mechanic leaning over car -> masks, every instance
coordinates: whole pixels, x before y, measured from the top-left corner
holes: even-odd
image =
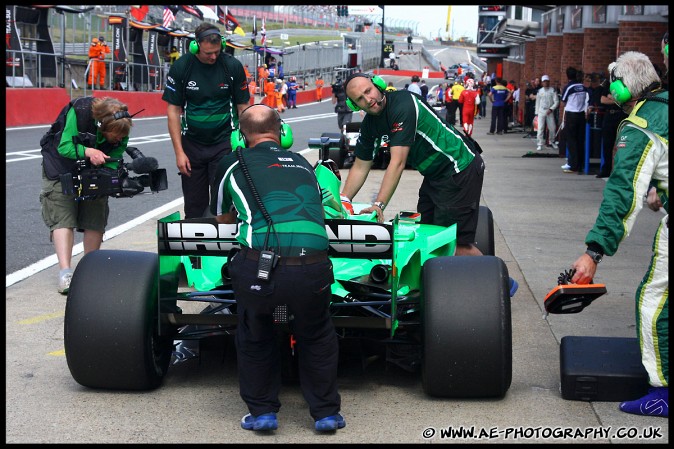
[[[76,201],[76,194],[64,194],[60,176],[76,173],[76,160],[86,158],[95,166],[105,165],[111,168],[117,167],[115,162],[105,163],[108,158],[121,158],[127,147],[132,123],[127,106],[115,98],[107,97],[81,97],[66,105],[56,121],[40,142],[42,149],[42,188],[39,196],[43,220],[50,231],[50,238],[54,245],[60,270],[58,280],[58,292],[64,294],[68,293],[73,271],[71,267],[72,252],[74,241],[74,228],[83,233],[84,254],[100,249],[109,214],[108,196],[106,195]],[[90,141],[86,142],[90,147],[80,143],[80,133],[88,133]],[[61,116],[66,110],[65,119]]]
[[[485,166],[476,145],[472,145],[472,139],[463,137],[454,127],[447,124],[424,99],[407,90],[387,91],[385,81],[377,76],[370,76],[359,72],[350,76],[344,84],[348,99],[347,103],[352,109],[365,111],[355,151],[355,161],[349,172],[341,193],[342,201],[349,203],[362,187],[372,166],[374,157],[383,144],[388,144],[391,158],[372,207],[363,209],[361,213],[376,211],[378,221],[383,223],[383,211],[393,195],[408,162],[424,176],[416,211],[421,214],[421,223],[445,226],[457,225],[457,236],[456,255],[483,255],[475,243],[481,193]],[[511,297],[515,292],[518,284],[511,278]]]
[[[236,116],[249,105],[250,95],[243,65],[234,57],[224,52],[226,42],[216,25],[203,23],[195,29],[195,40],[190,43],[189,50],[170,67],[162,99],[167,102],[167,116],[168,128],[176,158],[176,164],[181,176],[185,218],[195,218],[204,216],[208,210],[210,194],[209,190],[218,161],[226,154],[231,152],[230,135],[236,124]]]
[[[228,265],[237,304],[238,321],[236,340],[240,393],[250,412],[241,419],[241,428],[248,430],[275,430],[278,426],[276,415],[280,408],[279,394],[281,386],[281,358],[275,333],[273,312],[278,305],[286,305],[292,335],[296,340],[301,389],[317,431],[332,431],[345,426],[345,421],[340,412],[341,400],[337,387],[338,345],[336,332],[329,313],[331,285],[334,281],[332,265],[327,253],[329,241],[325,227],[321,193],[313,168],[302,155],[287,150],[292,144],[292,132],[275,110],[265,105],[257,104],[249,107],[240,114],[240,128],[232,134],[233,153],[225,155],[218,166],[212,189],[211,211],[219,223],[238,223],[237,239],[242,248],[231,257]]]

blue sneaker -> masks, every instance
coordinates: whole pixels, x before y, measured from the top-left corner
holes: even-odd
[[[621,411],[628,413],[639,415],[668,417],[668,387],[658,387],[654,388],[650,388],[648,394],[641,398],[631,401],[622,402],[619,407]]]
[[[257,417],[252,416],[250,413],[244,416],[241,420],[241,425],[242,429],[247,430],[275,430],[278,428],[278,424],[275,412],[269,412],[261,415]]]
[[[513,297],[517,291],[518,289],[518,283],[513,278],[509,278],[510,297]]]
[[[335,415],[329,416],[315,421],[315,429],[320,432],[334,431],[338,429],[344,428],[346,424],[344,417],[340,413]]]

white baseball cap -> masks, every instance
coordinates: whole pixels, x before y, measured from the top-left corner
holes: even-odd
[[[550,79],[548,75],[543,75],[541,79],[541,81],[550,81]]]

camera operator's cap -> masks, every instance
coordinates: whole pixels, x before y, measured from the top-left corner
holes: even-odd
[[[99,36],[99,41],[105,41],[105,37],[103,36]]]
[[[548,75],[544,75],[541,77],[541,81],[550,81],[550,79]]]

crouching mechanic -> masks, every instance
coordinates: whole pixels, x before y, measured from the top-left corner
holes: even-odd
[[[355,161],[350,169],[341,194],[343,202],[349,203],[362,187],[371,169],[374,157],[384,143],[389,145],[390,161],[372,207],[363,209],[361,213],[376,211],[379,222],[383,222],[383,211],[396,190],[407,163],[422,173],[424,179],[419,191],[417,210],[421,215],[421,223],[445,226],[457,225],[456,255],[483,255],[475,243],[480,200],[484,171],[484,163],[478,151],[469,146],[470,141],[463,138],[455,128],[444,121],[425,100],[407,90],[387,91],[385,81],[378,76],[371,77],[362,73],[355,73],[346,80],[344,87],[348,98],[347,105],[354,110],[361,110],[365,112],[355,150]],[[511,278],[511,297],[517,289],[517,283]]]
[[[290,329],[296,340],[301,388],[317,431],[333,431],[346,425],[340,411],[341,400],[337,387],[338,345],[336,332],[329,313],[331,285],[334,281],[332,265],[327,253],[329,241],[326,231],[320,190],[313,168],[302,155],[285,150],[292,145],[292,132],[275,110],[265,105],[252,105],[240,114],[240,130],[235,130],[232,136],[232,147],[235,151],[222,159],[217,169],[212,191],[211,211],[219,223],[239,223],[237,239],[242,249],[230,257],[229,269],[237,302],[238,322],[236,337],[240,393],[250,412],[241,419],[241,428],[248,430],[275,430],[278,426],[276,415],[280,408],[281,361],[275,334],[273,313],[276,306],[287,304]],[[274,262],[264,267],[266,259]]]
[[[649,208],[657,209],[662,206],[666,214],[661,220],[654,239],[650,264],[636,292],[636,328],[641,350],[642,363],[649,377],[650,390],[643,398],[620,403],[620,410],[631,414],[668,417],[669,340],[668,313],[668,132],[669,125],[668,92],[661,88],[661,81],[648,56],[642,53],[630,51],[624,53],[614,62],[609,65],[611,95],[629,116],[622,121],[618,130],[614,166],[604,189],[603,198],[595,224],[584,239],[588,249],[571,266],[576,270],[571,282],[579,284],[589,284],[593,279],[598,265],[604,255],[614,256],[621,241],[628,236],[643,205],[649,186],[654,186],[658,197],[648,197]]]
[[[94,166],[105,165],[110,168],[116,168],[117,162],[105,163],[108,158],[121,158],[127,147],[132,121],[126,105],[111,97],[98,98],[90,97],[83,97],[70,102],[62,111],[57,120],[41,140],[43,162],[42,179],[42,186],[39,198],[41,204],[43,220],[49,229],[51,239],[54,244],[59,266],[58,292],[64,294],[68,293],[73,271],[71,267],[72,252],[74,241],[74,229],[84,233],[83,244],[85,254],[100,248],[107,223],[109,212],[108,195],[76,201],[75,194],[64,194],[60,175],[76,173],[75,160],[87,158]],[[80,133],[86,133],[96,140],[86,143],[92,147],[79,143],[74,143]]]

